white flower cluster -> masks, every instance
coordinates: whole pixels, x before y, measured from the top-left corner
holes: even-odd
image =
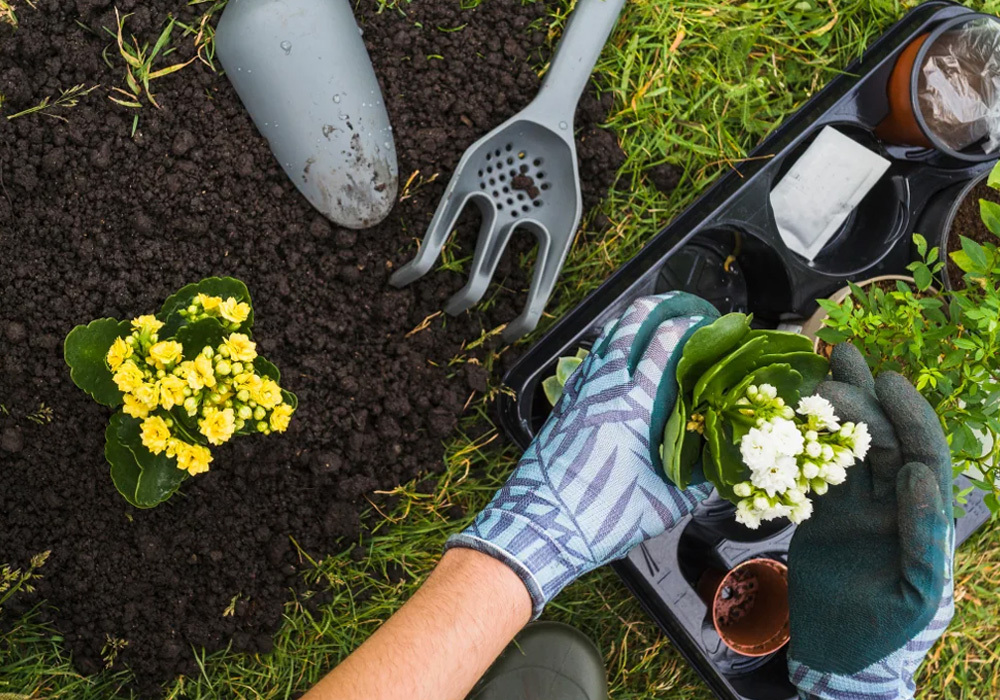
[[[824,495],[830,486],[843,483],[846,478],[846,469],[866,456],[871,440],[866,424],[840,423],[831,403],[817,395],[803,398],[795,411],[785,405],[773,386],[765,384],[758,387],[750,385],[744,398],[740,399],[741,412],[754,418],[757,424],[741,438],[740,449],[743,460],[751,472],[750,480],[736,485],[733,492],[741,499],[737,505],[736,520],[752,529],[758,528],[761,522],[784,517],[798,524],[812,515],[813,505],[807,494]]]

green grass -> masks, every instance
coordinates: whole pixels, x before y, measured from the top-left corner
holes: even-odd
[[[833,0],[824,3],[769,0],[710,2],[691,0],[632,0],[598,69],[598,82],[616,98],[611,123],[627,156],[620,184],[600,209],[612,225],[599,233],[586,224],[563,273],[561,295],[549,318],[557,317],[581,299],[765,135],[857,56],[861,49],[911,5],[887,0]],[[321,561],[306,574],[320,587],[332,589],[335,598],[313,617],[299,601],[291,601],[273,653],[265,656],[222,653],[200,658],[201,674],[177,680],[168,691],[169,698],[285,698],[308,687],[374,631],[409,596],[434,565],[445,539],[485,504],[515,463],[516,455],[492,429],[474,434],[486,424],[485,401],[473,403],[460,435],[444,446],[447,469],[422,493],[411,484],[398,489],[399,503],[381,515],[359,563],[347,553]],[[676,700],[709,700],[709,691],[608,570],[594,572],[567,589],[547,610],[547,617],[572,622],[596,640],[606,657],[615,700],[661,697]],[[956,566],[957,608],[956,619],[923,668],[917,696],[923,700],[968,700],[1000,697],[1000,549],[995,528],[980,533],[959,552]],[[57,636],[29,614],[0,639],[0,700],[20,697],[85,700],[119,697],[122,674],[83,679],[73,671]],[[642,174],[649,166],[671,162],[686,172],[681,186],[669,196],[656,192]],[[387,568],[402,567],[409,580],[396,584],[388,583]],[[566,17],[565,7],[555,13],[551,38],[555,40]],[[978,9],[1000,12],[999,0],[973,3]],[[444,516],[457,504],[469,515],[460,521]],[[405,13],[406,4],[398,0],[385,5]],[[432,327],[446,320],[437,316],[427,321]]]

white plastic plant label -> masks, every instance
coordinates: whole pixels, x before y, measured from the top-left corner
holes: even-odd
[[[770,201],[781,237],[790,250],[812,261],[830,240],[851,213],[889,168],[890,162],[829,126],[823,129],[818,136],[770,193]]]

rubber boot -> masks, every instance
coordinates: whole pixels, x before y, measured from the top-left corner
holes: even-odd
[[[574,628],[564,624],[546,621],[528,625],[507,648],[469,695],[467,700],[607,700],[608,694],[606,671],[601,654],[591,640]]]

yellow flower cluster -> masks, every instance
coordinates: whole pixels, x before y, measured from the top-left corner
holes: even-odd
[[[208,446],[193,443],[200,439],[212,445],[223,445],[240,431],[285,432],[295,408],[284,402],[281,387],[271,378],[256,373],[253,363],[257,357],[256,344],[244,333],[231,333],[216,347],[206,346],[195,358],[185,359],[182,344],[172,339],[160,340],[157,335],[163,324],[153,316],[142,316],[132,320],[132,335],[114,340],[105,358],[116,385],[123,394],[125,414],[141,420],[141,441],[150,452],[176,459],[178,467],[194,475],[208,471],[212,456]],[[232,298],[226,299],[199,295],[195,303],[199,308],[237,324],[248,318],[249,306]],[[170,411],[183,411],[183,417]]]
[[[233,330],[248,319],[251,309],[248,303],[240,302],[234,297],[223,298],[215,296],[211,296],[199,293],[188,307],[180,313],[192,321],[210,317],[218,318]]]

